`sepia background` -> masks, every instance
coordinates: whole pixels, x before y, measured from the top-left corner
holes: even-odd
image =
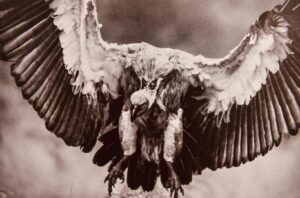
[[[60,140],[46,130],[42,121],[27,102],[22,99],[22,94],[15,85],[13,79],[10,75],[10,69],[7,63],[0,62],[0,198],[6,196],[20,198],[37,198],[41,197],[48,198],[98,198],[107,197],[107,185],[102,183],[107,173],[105,168],[96,167],[92,162],[93,152],[89,154],[84,154],[77,148],[68,147]],[[154,0],[103,0],[98,2],[100,10],[99,17],[104,26],[102,30],[104,39],[111,42],[124,43],[139,42],[144,41],[156,46],[182,49],[194,54],[201,54],[211,57],[220,57],[226,55],[231,48],[238,44],[256,18],[264,11],[283,0]],[[206,169],[201,176],[195,176],[193,182],[188,186],[184,186],[187,198],[193,197],[214,198],[279,198],[283,197],[292,198],[298,198],[300,194],[300,173],[299,169],[300,161],[300,137],[291,137],[284,140],[281,146],[272,150],[267,156],[258,158],[253,162],[237,168],[219,170],[215,172]],[[158,187],[161,194],[140,194],[140,192],[131,192],[120,184],[114,192],[114,197],[154,197],[168,195]]]

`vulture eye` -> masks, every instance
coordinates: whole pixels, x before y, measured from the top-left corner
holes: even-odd
[[[142,77],[141,86],[142,89],[146,87],[147,85],[147,81],[143,78]]]
[[[152,90],[154,90],[155,89],[157,84],[157,80],[153,80],[149,85],[149,89]]]

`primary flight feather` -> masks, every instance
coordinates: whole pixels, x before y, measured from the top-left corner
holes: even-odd
[[[62,139],[69,145],[81,147],[84,152],[91,151],[98,139],[103,143],[95,155],[94,163],[101,166],[111,162],[107,178],[110,194],[118,178],[124,180],[123,172],[127,169],[127,185],[134,190],[141,186],[145,191],[152,191],[159,176],[164,187],[169,188],[174,197],[178,197],[178,191],[184,192],[181,185],[191,183],[193,174],[200,174],[203,169],[209,168],[214,170],[218,168],[237,166],[252,160],[259,155],[264,155],[275,146],[279,145],[284,134],[296,134],[300,125],[300,0],[289,0],[262,14],[238,46],[222,59],[209,59],[200,55],[196,56],[176,49],[158,48],[146,43],[138,43],[119,45],[105,42],[101,35],[101,25],[98,19],[96,2],[92,0],[0,0],[0,51],[1,59],[13,62],[11,72],[22,91],[23,96],[30,102],[41,118],[45,120],[47,129]]]

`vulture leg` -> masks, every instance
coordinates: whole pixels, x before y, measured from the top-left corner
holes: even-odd
[[[104,182],[108,181],[108,190],[110,195],[112,191],[112,189],[116,183],[117,179],[122,179],[120,180],[124,181],[124,176],[123,171],[127,168],[128,164],[128,160],[136,151],[137,136],[137,132],[138,128],[136,124],[131,121],[131,115],[130,108],[128,108],[125,104],[122,111],[119,122],[119,135],[123,152],[123,157],[117,164],[113,166],[109,173]]]
[[[183,134],[182,113],[183,113],[182,109],[179,109],[177,114],[170,114],[168,118],[168,125],[164,133],[164,140],[163,157],[166,162],[167,165],[169,170],[169,176],[167,184],[167,188],[170,188],[171,196],[172,196],[174,192],[174,198],[178,198],[178,191],[180,191],[183,195],[184,193],[182,186],[181,188],[181,183],[175,171],[173,164],[175,157],[181,152],[183,141]]]
[[[125,106],[124,105],[119,121],[119,135],[123,152],[125,156],[129,156],[133,155],[136,151],[137,137],[137,132],[138,128],[136,124],[135,123],[131,121],[131,113],[129,109]]]
[[[180,191],[184,196],[184,191],[181,185],[180,179],[178,177],[174,169],[173,164],[174,163],[166,161],[166,163],[168,167],[169,171],[169,175],[166,187],[169,188],[170,188],[171,198],[174,192],[174,198],[178,198],[178,191]]]

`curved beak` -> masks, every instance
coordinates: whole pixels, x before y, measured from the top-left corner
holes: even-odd
[[[144,105],[132,105],[131,110],[131,122],[134,122],[136,118],[140,116],[146,112],[148,108],[148,104],[146,103],[142,104]]]
[[[136,119],[138,110],[137,111],[138,106],[136,105],[135,105],[131,107],[131,122],[132,122]]]

